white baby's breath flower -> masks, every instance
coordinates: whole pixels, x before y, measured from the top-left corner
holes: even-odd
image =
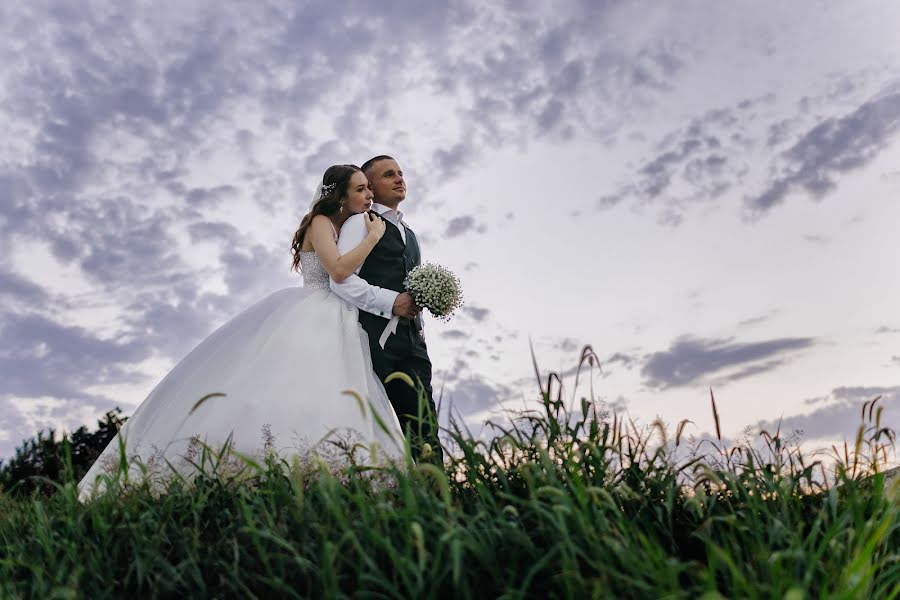
[[[407,276],[405,283],[407,290],[413,297],[417,305],[428,309],[435,316],[446,321],[452,316],[453,312],[462,306],[463,298],[459,279],[454,273],[445,267],[431,263],[426,263],[412,269]]]

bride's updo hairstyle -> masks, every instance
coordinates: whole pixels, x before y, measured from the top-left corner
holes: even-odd
[[[300,254],[306,233],[310,226],[314,217],[320,214],[330,218],[339,213],[341,209],[341,200],[347,196],[349,183],[354,173],[362,170],[358,166],[347,164],[330,166],[325,172],[322,179],[322,195],[313,204],[310,210],[302,219],[298,229],[294,235],[291,247],[293,258],[291,269],[299,272],[300,262]]]

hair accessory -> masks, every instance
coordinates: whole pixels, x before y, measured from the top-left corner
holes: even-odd
[[[324,197],[328,195],[335,189],[336,185],[336,183],[332,183],[330,184],[323,184],[321,192],[321,197]]]

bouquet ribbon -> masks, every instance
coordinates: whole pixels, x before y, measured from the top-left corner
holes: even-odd
[[[399,323],[399,318],[397,315],[393,315],[388,323],[379,339],[379,344],[383,350],[390,335],[396,333],[397,328]]]

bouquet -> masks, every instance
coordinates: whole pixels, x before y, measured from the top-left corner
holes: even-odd
[[[417,305],[427,308],[433,315],[445,321],[449,320],[453,313],[464,303],[459,279],[454,273],[445,267],[430,263],[426,263],[415,267],[408,273],[404,284]],[[388,337],[396,331],[400,319],[395,315],[390,320],[379,340],[380,346],[384,348]]]
[[[404,282],[407,290],[413,297],[417,305],[427,308],[434,316],[446,321],[450,319],[454,311],[460,307],[463,301],[459,278],[445,267],[429,263],[412,268]]]

